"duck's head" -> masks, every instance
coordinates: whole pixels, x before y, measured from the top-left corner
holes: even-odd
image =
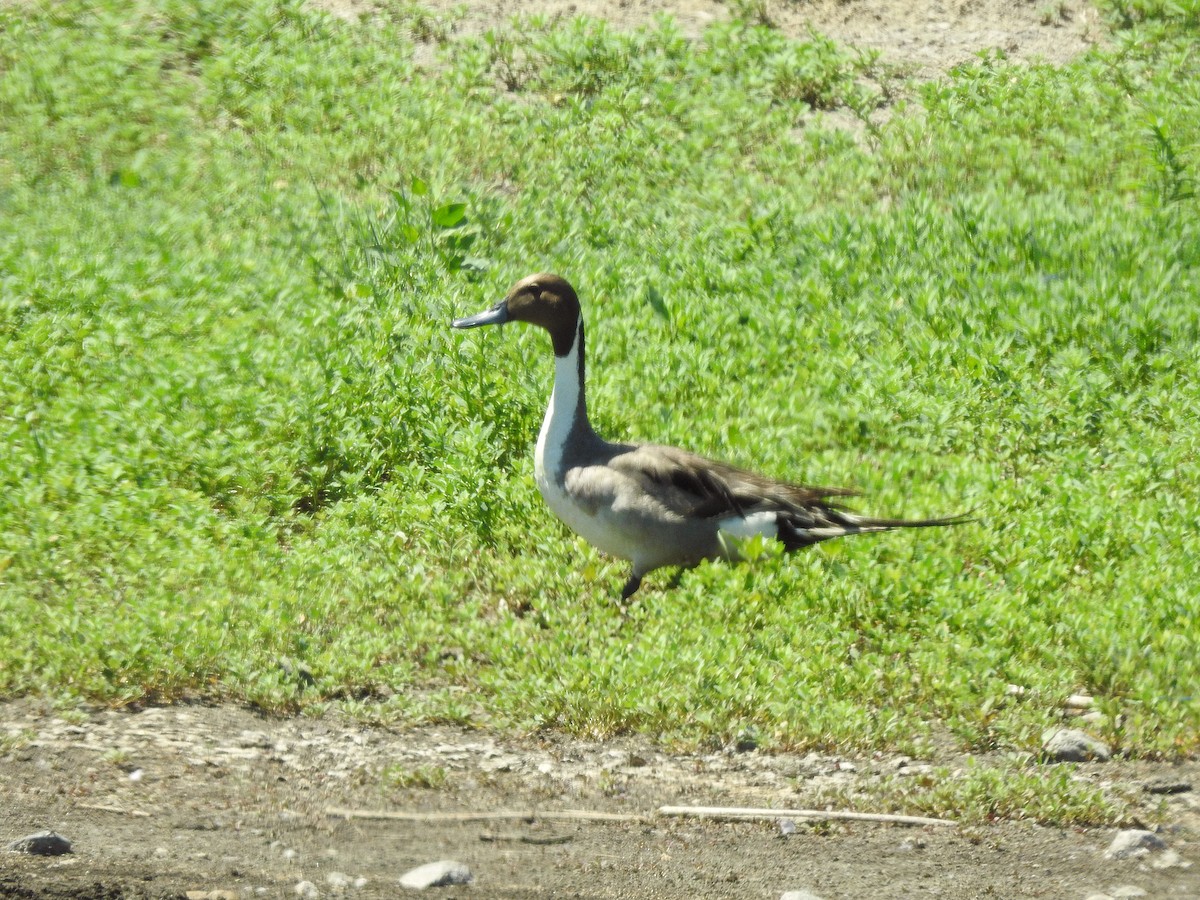
[[[511,321],[524,321],[544,328],[550,333],[556,355],[565,356],[570,352],[580,320],[580,305],[575,291],[565,279],[550,273],[540,273],[528,276],[512,286],[505,298],[487,311],[468,317],[455,320],[451,324],[456,328],[469,328],[487,325],[501,325]]]

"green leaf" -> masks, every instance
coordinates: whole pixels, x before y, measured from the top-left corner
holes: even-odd
[[[411,190],[414,196],[425,196],[428,194],[429,190],[427,183],[418,177],[413,176],[411,183]]]
[[[463,223],[466,217],[466,203],[450,203],[434,209],[431,215],[434,224],[442,228],[453,228]]]

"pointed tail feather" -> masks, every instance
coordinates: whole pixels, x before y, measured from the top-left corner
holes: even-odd
[[[974,520],[972,513],[967,513],[948,516],[913,520],[889,518],[874,518],[851,513],[842,513],[843,517],[860,526],[874,530],[889,530],[899,528],[941,527],[968,523]]]
[[[914,520],[869,517],[835,508],[824,508],[811,515],[780,514],[777,519],[778,535],[786,550],[791,551],[830,539],[855,534],[885,532],[900,528],[942,527],[968,523],[974,520],[970,513],[951,516]]]

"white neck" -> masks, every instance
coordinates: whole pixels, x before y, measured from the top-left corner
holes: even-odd
[[[564,356],[555,356],[555,375],[552,393],[539,435],[535,452],[535,478],[541,484],[548,479],[561,477],[565,446],[573,430],[578,427],[588,428],[580,365],[581,342],[578,331],[568,354]]]

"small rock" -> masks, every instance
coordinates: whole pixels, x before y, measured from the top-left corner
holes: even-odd
[[[287,676],[297,682],[303,687],[310,687],[316,684],[316,678],[308,667],[287,657],[280,657],[277,661],[278,668]]]
[[[365,887],[369,884],[369,879],[364,876],[357,876],[353,882],[353,887],[357,889],[361,889]]]
[[[269,735],[262,731],[246,730],[242,730],[237,740],[237,745],[242,748],[251,748],[268,749],[272,747],[272,741]]]
[[[1109,895],[1115,900],[1124,900],[1124,898],[1137,898],[1147,896],[1147,891],[1137,886],[1129,885],[1109,888]]]
[[[1166,849],[1159,854],[1150,862],[1151,868],[1157,869],[1182,868],[1190,868],[1192,863],[1182,857],[1175,851],[1170,849]]]
[[[138,768],[129,773],[128,779],[133,782],[138,782],[142,780],[144,776],[144,769]]]
[[[216,890],[192,890],[186,891],[184,896],[189,900],[239,900],[239,896],[235,891],[224,889],[218,889]]]
[[[790,890],[785,892],[781,895],[780,900],[822,900],[816,895],[804,890]]]
[[[400,886],[420,890],[433,887],[468,884],[474,879],[470,869],[464,864],[450,860],[444,860],[419,866],[403,874],[399,880]]]
[[[52,831],[42,831],[13,841],[7,845],[7,850],[31,854],[52,856],[65,854],[73,852],[71,842],[64,837]]]
[[[319,889],[312,882],[304,880],[297,883],[293,889],[295,894],[305,900],[318,900],[321,896]]]
[[[797,829],[794,821],[789,818],[779,818],[778,823],[780,834],[785,837],[788,837],[796,833]]]
[[[1189,792],[1194,788],[1190,782],[1166,777],[1157,777],[1148,780],[1143,786],[1145,791],[1152,794],[1176,794]]]
[[[741,732],[735,740],[734,748],[736,752],[741,753],[751,752],[758,748],[759,742],[755,733],[748,729]]]
[[[1108,894],[1091,894],[1086,897],[1085,900],[1115,900]]]
[[[1091,707],[1094,702],[1094,698],[1088,695],[1079,694],[1075,694],[1068,697],[1064,705],[1069,709],[1086,709]]]
[[[1071,729],[1053,729],[1043,733],[1043,750],[1052,760],[1063,762],[1107,761],[1112,755],[1107,745],[1082,731]]]
[[[1144,855],[1152,851],[1163,850],[1166,846],[1162,839],[1152,832],[1138,829],[1126,829],[1118,832],[1104,855],[1110,859],[1121,859]]]
[[[349,876],[344,873],[336,871],[331,871],[326,876],[325,881],[334,891],[343,891],[352,884]]]
[[[291,848],[287,848],[282,851],[281,855],[284,860],[293,861],[298,858],[299,855],[297,851]]]

